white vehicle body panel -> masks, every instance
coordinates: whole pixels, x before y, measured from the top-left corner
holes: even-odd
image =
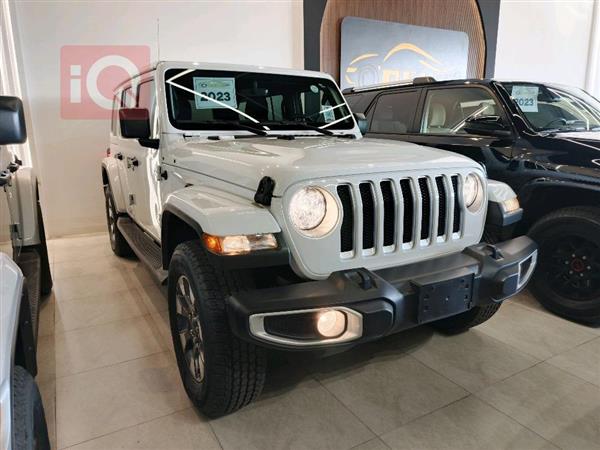
[[[164,163],[200,173],[208,174],[216,179],[227,180],[244,188],[256,191],[260,180],[265,176],[269,176],[276,181],[274,196],[281,196],[289,186],[310,178],[315,179],[340,175],[375,174],[373,173],[417,170],[421,168],[453,168],[468,167],[479,168],[477,164],[465,157],[457,154],[421,146],[406,142],[366,138],[356,139],[321,137],[298,138],[290,141],[261,137],[236,140],[210,141],[203,139],[175,139],[169,138],[163,151]]]
[[[36,245],[41,242],[38,227],[38,218],[37,177],[32,167],[24,166],[20,166],[16,171],[11,174],[10,182],[4,186],[4,192],[10,213],[10,220],[13,225],[16,225],[16,233],[13,244],[17,247],[22,247]],[[0,169],[4,170],[9,163],[14,161],[15,158],[5,145],[0,150]]]
[[[485,221],[488,190],[484,182],[484,203],[478,212],[463,210],[464,222],[459,236],[446,236],[445,241],[417,242],[409,251],[399,246],[393,251],[379,247],[367,254],[361,251],[349,258],[339,254],[341,220],[332,231],[322,238],[309,238],[297,232],[289,222],[287,210],[291,196],[303,186],[316,185],[328,191],[339,202],[334,188],[341,183],[357,184],[366,181],[375,184],[383,180],[424,177],[431,181],[436,177],[464,176],[475,171],[485,181],[485,174],[475,161],[458,154],[405,142],[362,138],[356,123],[352,130],[331,130],[338,135],[353,134],[356,138],[325,136],[313,130],[271,131],[272,135],[302,134],[298,138],[288,140],[259,136],[243,130],[178,130],[169,122],[165,89],[165,71],[171,68],[246,71],[316,77],[330,79],[330,75],[314,72],[235,65],[169,62],[158,64],[155,69],[123,84],[117,91],[153,76],[155,80],[156,100],[153,136],[160,139],[160,150],[142,147],[136,139],[122,139],[118,130],[111,134],[111,157],[105,160],[117,209],[130,215],[138,225],[159,242],[161,217],[166,205],[171,205],[197,222],[204,232],[220,236],[235,234],[282,233],[291,253],[292,265],[299,275],[313,279],[325,278],[335,271],[361,267],[376,269],[413,263],[460,251],[480,241]],[[276,181],[271,207],[254,204],[253,197],[263,176]],[[499,184],[493,184],[493,199],[505,196]],[[127,158],[136,157],[140,164],[134,169],[128,167]],[[118,162],[113,156],[119,151],[124,158]],[[432,213],[431,224],[438,217]],[[207,139],[218,135],[219,140]],[[166,177],[159,176],[165,170]]]
[[[277,233],[282,230],[267,208],[249,202],[248,199],[207,186],[193,186],[172,193],[167,196],[164,207],[172,206],[186,215],[197,223],[202,228],[203,232],[216,236],[243,235],[271,233]]]
[[[19,315],[24,278],[19,268],[8,255],[0,252],[0,353],[2,357],[0,363],[0,399],[2,420],[0,422],[0,448],[11,449],[11,391],[10,386],[17,331],[19,320]]]
[[[19,238],[22,246],[28,246],[40,244],[40,239],[38,225],[37,190],[37,179],[33,170],[31,167],[20,167],[13,175],[11,183],[12,187],[16,189],[17,201],[19,212]]]
[[[497,203],[502,203],[513,198],[518,197],[514,191],[510,186],[505,183],[499,181],[488,179],[488,195],[489,201]]]

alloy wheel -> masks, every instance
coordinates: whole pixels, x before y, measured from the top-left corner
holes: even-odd
[[[188,370],[196,382],[200,383],[204,380],[205,372],[205,358],[204,345],[202,331],[194,294],[189,281],[185,275],[181,275],[177,281],[176,290],[176,320],[180,343],[187,365]]]
[[[115,234],[116,220],[113,206],[111,196],[107,194],[107,217],[108,221],[109,235],[111,243],[114,248],[115,240]]]
[[[568,235],[559,240],[549,242],[541,249],[542,263],[545,267],[546,281],[550,287],[562,296],[577,301],[587,301],[600,296],[600,249],[596,243],[582,236],[576,235]]]

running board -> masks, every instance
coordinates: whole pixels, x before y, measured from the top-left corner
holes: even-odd
[[[137,257],[150,269],[152,275],[159,284],[165,284],[167,280],[168,272],[162,268],[162,256],[161,247],[135,223],[130,218],[124,217],[119,217],[117,221],[117,227],[124,237]]]

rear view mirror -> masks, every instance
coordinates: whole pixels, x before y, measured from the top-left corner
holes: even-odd
[[[25,121],[22,101],[18,97],[0,96],[0,145],[22,144],[26,141],[27,137]]]
[[[144,108],[124,108],[119,110],[119,118],[122,138],[145,139],[150,137],[150,130],[149,111]]]
[[[353,114],[359,128],[360,132],[364,135],[367,133],[368,129],[368,122],[364,114],[362,113],[355,113]]]
[[[508,126],[503,123],[500,117],[496,116],[486,116],[484,117],[472,118],[465,121],[464,129],[467,133],[477,135],[495,137],[508,137],[512,136],[512,132]]]

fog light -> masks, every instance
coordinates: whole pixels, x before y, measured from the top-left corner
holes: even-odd
[[[346,329],[346,316],[343,312],[335,310],[327,310],[319,313],[317,319],[317,330],[323,337],[330,338],[334,338],[343,334]]]

